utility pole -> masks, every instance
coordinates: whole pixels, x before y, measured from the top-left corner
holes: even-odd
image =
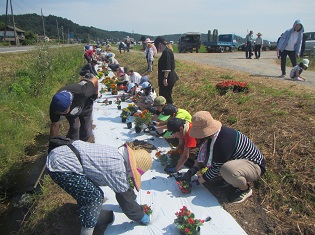
[[[60,43],[60,38],[59,31],[58,22],[56,18],[57,27],[58,39],[58,43]]]
[[[5,27],[4,31],[5,29],[4,34],[4,43],[6,40],[6,33],[7,23],[8,19],[7,21],[8,15],[8,0],[6,2],[6,12],[5,23]]]
[[[67,44],[70,44],[70,37],[69,28],[68,30],[68,37]]]
[[[14,34],[16,45],[17,47],[19,44],[19,40],[17,36],[15,25],[14,16],[12,4],[12,0],[10,0],[11,10],[12,17],[13,21]]]
[[[43,15],[42,10],[41,8],[42,23],[43,25],[44,39],[44,41],[46,36],[45,31],[45,27]]]
[[[61,26],[61,31],[63,40],[62,43],[64,43],[64,37],[63,26]]]

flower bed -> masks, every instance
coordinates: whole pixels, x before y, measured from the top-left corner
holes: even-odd
[[[216,88],[219,92],[222,95],[226,94],[228,91],[237,92],[248,92],[249,88],[248,83],[244,82],[232,81],[224,81],[217,84],[216,83]]]

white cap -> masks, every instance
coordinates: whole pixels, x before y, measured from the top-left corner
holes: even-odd
[[[304,59],[300,62],[305,66],[308,67],[309,63],[309,60],[308,59]]]

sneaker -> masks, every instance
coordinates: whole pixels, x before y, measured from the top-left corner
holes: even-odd
[[[234,203],[240,203],[244,201],[249,197],[252,195],[252,190],[250,186],[248,184],[248,189],[246,190],[241,190],[237,188],[233,188],[233,189],[227,197],[229,202]]]
[[[282,78],[286,76],[286,74],[283,74],[278,77],[281,78]]]

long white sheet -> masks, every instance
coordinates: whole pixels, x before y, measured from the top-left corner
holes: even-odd
[[[143,226],[128,219],[122,212],[115,198],[115,194],[110,188],[106,187],[102,188],[108,201],[102,206],[105,209],[114,211],[114,222],[106,229],[105,234],[111,235],[122,234],[135,234],[139,235],[144,234],[158,235],[162,234],[175,235],[180,233],[173,223],[175,217],[175,213],[185,206],[194,213],[196,218],[201,219],[205,219],[210,216],[212,218],[209,222],[205,222],[200,231],[200,235],[211,234],[246,234],[232,216],[224,210],[217,200],[207,189],[200,185],[193,185],[192,193],[187,195],[181,193],[173,177],[169,178],[160,163],[155,156],[156,151],[166,152],[171,148],[163,138],[150,135],[143,132],[136,134],[133,128],[128,130],[126,123],[122,123],[120,116],[121,111],[114,102],[116,97],[107,93],[97,101],[102,101],[106,98],[113,101],[113,104],[107,105],[95,102],[93,113],[93,124],[96,126],[93,131],[96,143],[105,144],[117,147],[127,142],[134,141],[135,139],[142,140],[154,145],[158,149],[151,152],[153,164],[151,169],[142,176],[142,184],[140,192],[136,192],[137,196],[137,200],[139,204],[146,204],[152,207],[151,223],[147,226]],[[122,108],[127,106],[127,102],[122,102]],[[134,117],[130,117],[128,121],[132,121]],[[186,171],[187,169],[181,170]]]

